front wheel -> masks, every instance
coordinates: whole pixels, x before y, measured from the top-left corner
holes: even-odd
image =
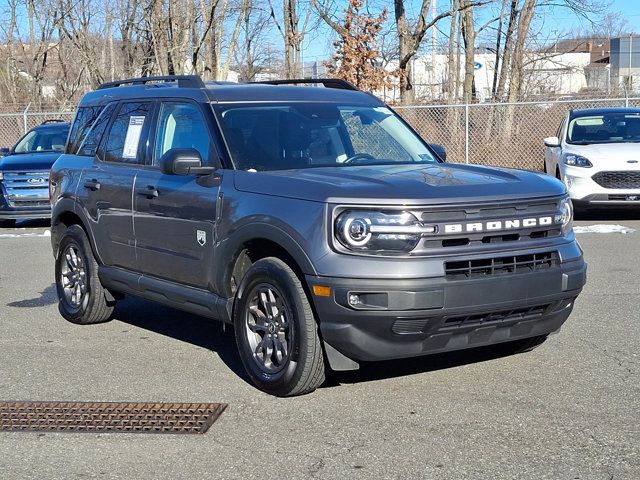
[[[242,281],[236,297],[234,308],[234,322],[236,339],[241,359],[246,370],[253,383],[263,391],[278,396],[293,396],[312,392],[325,381],[325,364],[317,325],[306,294],[299,279],[288,265],[280,259],[271,257],[258,261],[249,268]]]
[[[56,253],[55,270],[56,289],[59,299],[59,311],[66,320],[78,324],[92,324],[104,322],[109,320],[115,306],[115,301],[109,299],[105,290],[98,277],[98,265],[95,259],[88,239],[83,229],[77,225],[72,225],[66,229],[62,236]]]

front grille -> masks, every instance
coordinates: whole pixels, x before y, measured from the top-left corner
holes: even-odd
[[[640,171],[605,171],[593,175],[592,179],[597,183],[604,188],[617,189],[623,189],[640,188]]]
[[[456,279],[519,273],[523,273],[551,268],[558,264],[558,256],[557,252],[544,252],[540,253],[527,254],[468,260],[461,260],[445,262],[445,274],[447,278]]]
[[[37,171],[33,172],[27,171],[9,171],[4,173],[4,180],[2,181],[9,206],[14,207],[39,207],[48,206],[49,202],[48,177],[49,172]]]
[[[562,236],[561,227],[554,220],[559,211],[559,199],[548,199],[514,201],[498,203],[457,206],[436,206],[414,212],[423,223],[438,226],[438,233],[424,237],[416,253],[436,253],[440,250],[453,254],[457,251],[462,252],[469,249],[491,250],[492,245],[507,243],[511,244],[532,242]],[[538,219],[542,217],[551,218],[552,222],[530,226],[521,225],[516,228],[503,228],[494,229],[486,228],[487,222],[505,223],[531,218]],[[465,229],[459,233],[446,233],[446,225],[458,224]],[[485,228],[470,230],[466,229],[469,224],[482,224]]]
[[[9,201],[10,207],[23,208],[41,208],[50,207],[50,203],[48,199],[46,200],[17,200]]]
[[[515,321],[529,320],[541,317],[550,304],[542,305],[527,307],[518,309],[508,310],[461,316],[457,316],[446,318],[444,322],[444,326],[449,327],[454,327],[480,324],[495,323],[499,323]]]
[[[532,320],[543,316],[551,304],[544,304],[513,309],[447,317],[409,318],[404,318],[396,320],[391,328],[393,332],[400,335],[413,335],[422,334],[428,332],[435,332],[448,331],[459,328],[500,323],[506,323],[517,322],[525,320]]]

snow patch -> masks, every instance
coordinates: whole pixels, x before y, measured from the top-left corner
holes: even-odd
[[[635,229],[634,229],[620,225],[596,224],[597,225],[579,226],[574,226],[574,232],[579,234],[586,233],[617,233],[626,234],[635,232]]]
[[[18,233],[4,234],[0,234],[0,238],[22,238],[45,237],[51,237],[51,231],[49,230],[44,230],[46,231],[40,233],[36,232],[30,233]]]

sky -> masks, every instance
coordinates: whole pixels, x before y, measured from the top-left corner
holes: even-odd
[[[591,26],[587,20],[578,17],[567,9],[555,8],[553,13],[538,19],[536,26],[540,42],[549,44],[558,39],[566,37],[566,32],[583,30],[586,32],[590,30]],[[306,63],[316,61],[323,61],[330,58],[334,50],[333,43],[335,36],[326,26],[322,25],[306,35],[303,45],[303,56]],[[628,21],[629,29],[640,34],[640,0],[602,0],[602,3],[610,3],[609,12],[621,12]],[[422,0],[406,0],[407,8],[410,17],[415,17]],[[367,0],[372,5],[388,5],[392,8],[392,3],[388,0]],[[436,2],[439,12],[449,4],[449,0],[431,0]],[[282,40],[274,27],[273,36],[273,42],[277,48]],[[438,28],[447,30],[449,22],[447,18],[438,23]],[[0,0],[0,15],[6,11],[7,0]],[[428,48],[430,44],[430,37],[425,39],[425,44]],[[484,23],[482,17],[477,20],[478,25]],[[346,0],[335,0],[335,3],[346,3]],[[393,18],[391,11],[388,17]],[[598,21],[597,17],[591,20]]]
[[[557,39],[566,38],[567,31],[576,31],[583,30],[587,32],[592,28],[588,20],[578,17],[568,9],[554,8],[552,15],[547,15],[543,18],[538,19],[537,26],[541,43],[552,43]],[[327,59],[333,50],[331,34],[325,29],[321,29],[314,35],[309,36],[304,43],[305,60],[310,61]],[[629,29],[640,34],[640,0],[604,0],[600,3],[610,3],[609,11],[613,13],[619,12],[623,14],[629,25]],[[438,12],[449,4],[449,0],[435,0]],[[414,7],[408,11],[417,12],[421,0],[406,0]],[[448,28],[448,20],[444,19],[438,24],[439,28]],[[429,45],[430,37],[425,39],[425,44]],[[598,18],[594,16],[591,20],[597,22]],[[477,23],[482,24],[482,20],[478,18]]]

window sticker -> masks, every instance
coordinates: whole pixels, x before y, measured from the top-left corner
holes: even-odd
[[[138,146],[144,122],[146,116],[131,116],[130,119],[123,150],[122,158],[134,159],[137,155]]]

